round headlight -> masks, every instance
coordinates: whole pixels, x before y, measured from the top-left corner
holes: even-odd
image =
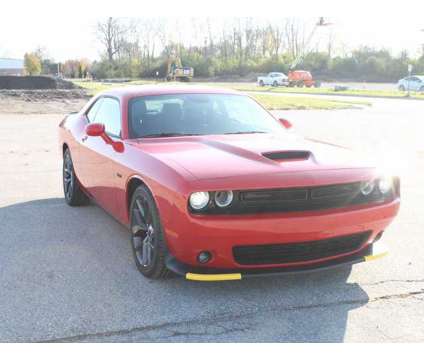
[[[393,185],[393,183],[392,178],[388,177],[383,177],[378,180],[378,186],[379,190],[382,194],[386,194],[392,189]]]
[[[366,181],[368,182],[363,182],[361,185],[360,192],[361,190],[362,195],[367,196],[371,194],[373,192],[375,185],[374,181]]]
[[[217,206],[222,208],[225,207],[229,206],[233,200],[233,192],[231,191],[217,191],[215,194],[215,202]]]
[[[191,207],[195,210],[201,210],[205,208],[208,205],[210,197],[208,192],[195,192],[190,195],[189,202]]]

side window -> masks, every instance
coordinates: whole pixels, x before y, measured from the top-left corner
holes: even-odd
[[[120,104],[116,99],[104,97],[101,105],[95,117],[95,122],[104,124],[106,133],[110,135],[120,137],[121,133],[121,121]]]
[[[90,123],[91,122],[95,122],[95,117],[103,100],[103,98],[100,98],[93,104],[87,113],[87,115],[86,115]]]

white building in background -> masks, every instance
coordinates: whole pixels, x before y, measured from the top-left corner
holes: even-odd
[[[24,60],[20,59],[0,58],[0,76],[5,75],[9,75],[20,76],[24,75],[25,70],[24,65]]]

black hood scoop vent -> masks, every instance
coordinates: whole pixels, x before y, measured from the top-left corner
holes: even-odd
[[[263,153],[262,155],[267,158],[271,160],[279,161],[292,160],[308,160],[311,155],[312,154],[308,151],[284,151],[280,152],[275,152]]]

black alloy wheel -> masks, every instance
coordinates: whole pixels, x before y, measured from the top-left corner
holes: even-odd
[[[68,205],[73,206],[79,206],[87,204],[89,201],[88,197],[84,194],[76,177],[71,156],[70,150],[66,149],[63,156],[63,187],[65,200]]]
[[[138,269],[144,276],[155,279],[168,277],[169,271],[165,265],[165,257],[167,253],[158,212],[153,198],[148,189],[143,186],[139,186],[135,191],[132,198],[130,210],[131,220],[131,243],[135,262]]]

